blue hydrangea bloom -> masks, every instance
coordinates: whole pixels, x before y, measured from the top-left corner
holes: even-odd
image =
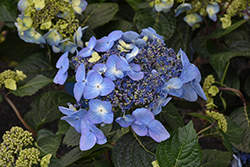
[[[159,39],[163,44],[164,42],[164,37],[156,33],[156,32],[153,28],[149,27],[145,29],[142,29],[142,31],[141,35],[149,37],[151,39]]]
[[[81,64],[78,68],[76,74],[76,83],[75,83],[73,91],[74,91],[74,96],[77,101],[81,101],[80,100],[82,96],[86,85],[87,79],[85,77],[85,68],[84,64]]]
[[[160,142],[165,140],[169,138],[170,136],[170,135],[161,123],[157,120],[155,120],[153,113],[149,110],[145,108],[140,108],[133,111],[132,115],[136,120],[131,126],[132,128],[135,132],[137,134],[140,136],[149,136],[155,140],[155,141]]]
[[[197,23],[201,22],[202,21],[202,17],[196,13],[193,13],[186,15],[183,19],[188,25],[192,27]]]
[[[217,15],[216,15],[219,11],[219,6],[217,2],[212,2],[212,3],[207,5],[206,10],[208,14],[208,16],[211,20],[216,21],[217,21]]]
[[[115,85],[112,80],[111,80],[107,78],[103,78],[98,72],[94,71],[95,72],[90,73],[88,77],[88,82],[86,86],[85,87],[84,94],[84,98],[87,99],[91,99],[95,98],[100,95],[101,96],[105,96],[112,92],[115,86]]]
[[[41,44],[39,43],[44,44],[46,43],[44,38],[43,37],[39,32],[35,31],[36,30],[32,27],[28,29],[24,31],[23,30],[23,34],[22,38],[25,42],[32,43]]]
[[[113,119],[114,115],[112,111],[112,107],[111,103],[106,101],[102,101],[98,99],[93,99],[89,101],[89,110],[87,114],[87,117],[90,122],[96,124],[100,123],[104,123],[109,124],[113,122]]]
[[[182,12],[190,10],[193,8],[193,5],[189,3],[182,3],[184,4],[180,4],[175,10],[175,17],[179,16]]]
[[[118,30],[111,32],[106,38],[106,36],[98,40],[97,39],[97,43],[94,48],[97,52],[105,52],[109,50],[114,44],[114,42],[122,37],[123,32]]]
[[[63,85],[65,82],[68,76],[68,72],[67,71],[69,67],[69,65],[68,52],[65,52],[59,59],[56,64],[56,68],[60,69],[59,70],[54,78],[53,82],[57,84]]]
[[[69,52],[74,53],[76,51],[77,47],[73,42],[71,42],[69,38],[66,39],[59,42],[58,46],[54,45],[52,47],[54,53],[65,52]]]
[[[93,36],[92,36],[89,41],[87,47],[83,48],[79,53],[79,56],[82,57],[87,57],[91,56],[94,51],[93,49],[95,46],[97,42],[96,38]]]
[[[146,45],[146,41],[140,38],[139,39],[140,35],[139,34],[133,31],[126,31],[128,32],[124,32],[121,39],[125,41],[126,42],[135,44],[137,46],[142,46]]]
[[[107,69],[105,73],[105,75],[108,79],[109,78],[113,80],[116,80],[116,78],[122,78],[124,77],[124,73],[120,70],[119,71],[116,67],[117,62],[121,60],[120,59],[119,57],[115,55],[111,55],[108,59],[106,63]]]
[[[179,78],[171,78],[167,83],[166,82],[162,88],[163,92],[164,90],[165,96],[169,94],[173,96],[180,97],[182,96],[183,92],[183,83],[181,79]]]
[[[93,70],[99,73],[100,74],[104,74],[106,72],[107,68],[108,68],[106,64],[100,63],[98,63],[93,66]]]
[[[128,115],[124,115],[123,117],[119,117],[115,120],[118,124],[119,123],[120,126],[124,128],[128,127],[134,123],[136,119],[131,115],[130,114],[126,114]]]
[[[44,35],[44,37],[49,45],[54,46],[52,45],[56,45],[57,46],[63,38],[62,37],[55,29],[53,29],[51,30]]]
[[[117,69],[127,73],[127,74],[131,79],[135,80],[139,80],[143,78],[144,74],[145,73],[141,72],[141,68],[138,64],[132,63],[129,64],[127,60],[125,58],[121,57],[119,58],[122,59],[118,61],[116,65],[116,67]]]

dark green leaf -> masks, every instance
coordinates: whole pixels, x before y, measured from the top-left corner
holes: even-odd
[[[37,146],[38,144],[40,151],[41,149],[41,156],[44,156],[51,153],[55,158],[56,156],[56,152],[60,145],[61,140],[62,136],[60,135],[54,135],[54,133],[50,131],[45,129],[42,129],[38,131],[37,136]]]
[[[250,116],[250,108],[248,107],[246,112],[245,113],[244,108],[240,108],[236,109],[232,114],[231,112],[230,118],[232,118],[235,123],[237,123],[240,127],[245,128],[245,130],[243,134],[243,138],[241,143],[236,145],[236,144],[233,143],[233,146],[238,149],[244,152],[249,153],[250,153],[250,120],[249,122]]]
[[[234,52],[226,52],[215,54],[210,57],[210,62],[213,67],[216,71],[220,79],[222,77],[223,71],[227,62],[232,58],[238,56],[250,57],[250,52],[238,52],[232,51]]]
[[[174,49],[176,53],[177,52],[178,52],[180,48],[189,56],[190,54],[190,48],[191,32],[192,32],[191,27],[187,24],[185,22],[181,21],[182,22],[178,23],[175,31],[171,38],[169,38],[166,42],[167,46]]]
[[[219,38],[231,32],[239,27],[247,21],[248,20],[242,19],[244,20],[241,20],[235,23],[226,29],[224,31],[220,29],[210,35],[209,38]]]
[[[230,66],[229,67],[227,71],[226,78],[225,76],[224,84],[228,86],[227,87],[233,88],[239,90],[240,88],[240,82],[238,74],[236,70]]]
[[[134,10],[135,11],[137,11],[139,9],[138,6],[141,2],[141,0],[126,0],[126,3],[127,1]]]
[[[232,118],[228,117],[226,117],[227,123],[227,130],[226,134],[228,137],[231,143],[232,142],[236,144],[240,144],[242,142],[243,134],[244,130],[245,132],[245,128],[241,127],[234,122]]]
[[[250,97],[250,85],[249,87],[250,83],[250,77],[249,75],[244,84],[244,90],[249,97]]]
[[[229,47],[230,50],[233,51],[238,51],[249,52],[250,50],[250,42],[248,41],[235,41],[231,43]]]
[[[211,121],[211,118],[205,115],[198,113],[187,113],[187,115],[189,115],[200,118],[204,119],[208,121]]]
[[[18,33],[11,33],[9,32],[7,37],[5,41],[4,42],[0,44],[0,50],[3,56],[5,56],[7,59],[19,62],[23,60],[29,56],[36,51],[40,50],[40,46],[36,44],[25,43],[25,42],[20,39],[17,34]]]
[[[15,67],[15,70],[23,71],[23,73],[28,77],[23,81],[27,81],[26,82],[33,78],[37,75],[40,74],[49,78],[53,78],[55,76],[56,70],[57,69],[53,68],[45,54],[40,53],[37,53],[33,54],[25,59]]]
[[[62,157],[61,160],[63,162],[64,166],[67,166],[76,161],[80,158],[81,158],[81,156],[85,153],[78,148],[80,147],[77,147],[73,149]]]
[[[193,122],[191,121],[184,127],[180,127],[172,133],[171,134],[170,138],[160,143],[157,148],[157,154],[156,152],[157,159],[159,163],[159,166],[164,167],[183,167],[181,166],[190,167],[199,166],[201,162],[201,153],[202,155],[201,149],[198,142],[198,138],[195,130],[193,127]]]
[[[2,102],[3,98],[2,100],[2,95],[0,95],[0,102]]]
[[[61,160],[54,157],[53,156],[50,160],[49,166],[47,167],[65,167]]]
[[[177,109],[172,103],[168,103],[166,107],[163,108],[161,113],[159,115],[159,119],[164,125],[165,123],[163,122],[165,122],[173,129],[178,129],[176,128],[184,126],[184,124],[179,113]]]
[[[229,138],[228,137],[224,132],[219,129],[218,130],[222,136],[222,140],[223,144],[231,154],[233,154],[232,145],[230,142]]]
[[[42,75],[38,75],[29,81],[24,85],[20,87],[15,91],[12,91],[10,92],[17,96],[23,97],[24,96],[30,96],[36,93],[37,91],[50,83],[52,83],[52,79],[46,77]]]
[[[11,28],[14,28],[14,22],[16,21],[17,15],[17,11],[16,7],[13,6],[11,1],[9,0],[1,0],[0,3],[0,21],[2,21],[7,23],[9,24],[5,24]]]
[[[59,120],[58,123],[58,132],[57,130],[56,135],[62,134],[62,135],[66,134],[68,130],[70,127],[70,126],[67,122],[63,120]]]
[[[151,162],[156,160],[156,159],[155,155],[151,154],[155,153],[158,143],[157,143],[152,139],[148,137],[138,137],[138,138],[142,144],[147,150],[151,151],[153,153],[150,153],[145,150],[138,142],[132,133],[128,133],[124,135],[115,143],[115,145],[113,149],[112,156],[113,162],[116,167],[147,167],[152,166]]]
[[[227,106],[225,99],[222,97],[222,94],[220,94],[219,97],[222,103],[224,110],[226,110]]]
[[[224,38],[226,39],[224,40],[226,45],[229,46],[233,43],[239,41],[248,41],[250,40],[250,36],[249,31],[248,31],[245,29],[238,29],[226,35],[225,36]]]
[[[207,43],[207,38],[203,36],[196,38],[193,43],[193,46],[198,55],[204,57],[210,57],[211,55],[209,51],[208,52]]]
[[[109,160],[102,158],[104,159],[95,159],[93,163],[95,167],[111,167],[111,164],[107,161]]]
[[[55,120],[60,118],[61,113],[58,108],[58,106],[67,106],[65,105],[69,102],[73,104],[75,102],[74,98],[70,95],[66,93],[57,91],[51,91],[42,94],[35,99],[32,103],[31,105],[32,109],[27,113],[29,113],[29,117],[27,118],[31,119],[32,117],[32,123],[33,121],[36,125],[35,129],[37,130],[42,125],[46,123],[51,122]]]
[[[67,145],[68,146],[75,146],[79,145],[81,134],[76,131],[75,128],[71,127],[70,127],[67,132],[63,140],[63,143]]]
[[[159,13],[152,11],[152,8],[148,8],[146,9],[142,9],[137,12],[136,13],[134,17],[134,22],[135,22],[138,29],[140,30],[146,28],[151,27],[156,30],[157,33],[164,36],[165,40],[170,38],[174,33],[176,25],[176,21],[173,12],[163,13],[164,12]]]
[[[216,150],[203,149],[205,150],[202,150],[202,158],[201,167],[224,167],[228,166],[231,160],[231,154],[229,152],[225,152]]]
[[[94,29],[107,23],[112,19],[119,9],[118,10],[118,5],[115,3],[98,3],[94,4],[89,4],[83,14],[78,18],[82,26],[89,26],[89,29]]]

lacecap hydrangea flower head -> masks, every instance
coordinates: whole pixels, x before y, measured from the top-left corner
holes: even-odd
[[[103,133],[96,125],[110,124],[114,121],[114,117],[114,113],[120,110],[121,114],[115,121],[123,127],[127,127],[131,126],[134,132],[140,136],[148,136],[159,142],[168,139],[170,135],[161,123],[155,119],[155,115],[159,114],[164,106],[171,100],[172,96],[180,97],[189,101],[196,101],[199,94],[204,100],[206,97],[199,83],[201,79],[200,73],[197,67],[189,62],[188,58],[185,53],[181,50],[176,54],[173,49],[166,47],[162,36],[157,34],[155,30],[150,28],[143,29],[141,34],[131,31],[123,32],[118,30],[111,32],[108,36],[98,39],[91,37],[86,47],[79,51],[77,55],[69,58],[67,53],[63,54],[58,60],[57,67],[59,70],[53,82],[63,85],[66,80],[68,75],[67,71],[69,67],[74,68],[76,81],[74,88],[74,94],[77,104],[68,108],[63,107],[59,107],[60,111],[66,115],[61,119],[65,120],[81,134],[80,146],[81,150],[87,150],[91,148],[96,144],[104,144],[107,140]]]
[[[80,14],[86,9],[87,3],[85,0],[19,0],[18,4],[18,8],[21,12],[17,19],[17,21],[15,24],[18,30],[19,37],[26,42],[31,43],[44,44],[46,43],[52,46],[54,52],[69,52],[73,53],[77,47],[84,47],[81,39],[83,32],[87,27],[83,27],[83,28],[79,25],[79,21],[75,18],[75,14]]]

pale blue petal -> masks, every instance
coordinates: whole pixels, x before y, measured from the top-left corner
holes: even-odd
[[[159,114],[162,110],[162,107],[166,106],[166,104],[173,98],[171,97],[165,99],[165,97],[163,97],[158,100],[156,109],[151,112],[155,115]]]
[[[87,99],[92,99],[96,97],[100,94],[100,90],[95,87],[94,87],[87,85],[85,87],[84,94],[84,98]]]
[[[93,70],[94,70],[100,74],[101,74],[105,73],[107,69],[107,65],[102,63],[98,63],[94,65]]]
[[[27,7],[28,3],[27,4],[27,0],[20,0],[18,3],[18,7],[19,11],[23,12]]]
[[[95,72],[91,72],[90,76],[89,74],[87,81],[88,79],[88,85],[93,86],[95,86],[96,88],[96,86],[101,84],[103,82],[103,78],[102,77],[98,72],[94,71]]]
[[[191,86],[189,82],[188,84],[184,84],[183,86],[184,92],[184,96],[183,94],[182,98],[188,101],[192,102],[196,101],[198,97],[195,91]]]
[[[65,82],[68,76],[68,72],[67,72],[62,73],[62,71],[60,68],[53,80],[54,83],[57,84],[63,85]]]
[[[134,110],[132,114],[132,116],[136,119],[135,124],[144,125],[145,125],[145,126],[149,124],[149,122],[153,120],[154,118],[154,117],[153,113],[149,110],[145,108],[139,108],[135,110]]]
[[[95,38],[93,35],[90,39],[87,47],[91,49],[92,50],[95,46],[97,42],[96,38]]]
[[[106,101],[102,101],[102,106],[105,108],[106,112],[110,113],[111,111],[112,113],[112,106],[110,102]]]
[[[136,44],[134,45],[141,46],[145,46],[146,45],[146,41],[140,38],[136,39],[134,43]]]
[[[67,122],[73,127],[75,126],[75,120],[76,122],[75,117],[71,116],[65,116],[61,118],[61,120],[65,120]]]
[[[107,124],[111,124],[113,122],[114,116],[113,112],[108,112],[110,113],[103,114],[102,117],[102,122]]]
[[[165,140],[169,138],[170,136],[170,134],[168,132],[161,123],[157,120],[152,120],[149,124],[148,126],[150,138],[151,136],[155,141],[160,142]]]
[[[127,74],[130,78],[137,81],[137,80],[141,80],[144,76],[144,73],[142,72],[135,72],[131,70],[132,71],[128,71]]]
[[[175,17],[176,17],[182,13],[182,12],[190,10],[193,8],[193,5],[188,3],[186,3],[179,5],[175,10]]]
[[[187,67],[186,65],[182,70],[180,77],[180,79],[181,79],[183,83],[187,83],[195,79],[198,75],[199,71],[197,67],[193,64],[190,63]]]
[[[102,118],[102,114],[99,112],[97,112],[90,110],[89,111],[87,114],[87,118],[91,123],[95,124],[102,123],[103,122]]]
[[[108,37],[104,36],[106,37],[102,37],[101,39],[97,40],[97,42],[94,48],[97,52],[105,52],[109,50],[113,45],[110,47],[110,44],[112,44],[112,42],[109,42]]]
[[[217,15],[215,14],[211,14],[213,15],[208,15],[210,19],[214,21],[214,22],[217,21]]]
[[[133,123],[134,123],[136,119],[132,116],[128,114],[128,115],[123,116],[125,117],[118,117],[115,121],[120,124],[120,126],[125,128],[129,126]]]
[[[94,125],[90,125],[90,128],[92,132],[98,139],[102,139],[106,138],[103,132]]]
[[[116,67],[118,70],[125,71],[131,71],[130,65],[128,63],[126,59],[121,57],[121,60],[118,61],[116,65]]]
[[[117,40],[121,38],[123,34],[123,32],[119,30],[114,30],[116,31],[112,31],[108,36],[108,38],[109,42],[113,41],[112,42]]]
[[[68,52],[65,52],[58,60],[56,64],[56,68],[58,68],[62,70],[61,73],[64,73],[68,70],[69,66]]]
[[[115,76],[116,68],[108,68],[105,72],[105,77],[106,77],[112,80],[116,80],[116,74]]]
[[[131,126],[135,133],[140,136],[146,136],[148,133],[148,128],[144,125],[140,125],[133,123]]]
[[[62,37],[55,29],[53,29],[51,30],[44,35],[45,40],[46,39],[48,44],[52,46],[54,45],[58,45],[63,38]]]
[[[77,54],[81,57],[87,57],[91,56],[94,51],[91,49],[87,47],[84,48]]]
[[[86,83],[81,81],[80,82],[76,82],[74,86],[74,91],[73,89],[74,93],[74,96],[77,101],[81,101],[80,100],[83,94],[85,87]]]
[[[59,106],[59,110],[64,114],[68,116],[74,113],[76,111],[74,111],[70,109],[65,107]]]
[[[122,40],[126,41],[124,42],[132,43],[138,38],[141,36],[137,33],[133,31],[128,31],[124,33],[123,32],[122,39]]]
[[[182,64],[183,67],[187,66],[191,63],[190,62],[185,52],[184,51],[183,52],[181,48],[180,50],[179,50],[177,55],[180,55]]]
[[[85,81],[85,67],[83,62],[77,69],[76,76],[76,81],[79,82],[83,82],[84,79]]]
[[[106,143],[107,142],[107,138],[105,137],[100,139],[98,138],[97,137],[97,142],[96,143],[101,145]]]
[[[108,59],[106,63],[107,67],[116,67],[116,63],[121,59],[119,57],[115,55],[111,55]]]
[[[131,53],[126,54],[126,58],[129,63],[133,58],[135,58],[136,57],[140,50],[138,47],[134,47],[132,51],[131,52]]]
[[[112,92],[114,90],[115,86],[114,82],[111,80],[107,78],[104,78],[102,84],[100,86],[100,94],[101,96],[105,96]]]
[[[90,110],[95,111],[93,112],[98,112],[98,109],[99,107],[102,103],[102,101],[98,99],[94,99],[89,101],[89,106]]]
[[[136,72],[140,72],[141,70],[141,69],[140,65],[132,63],[128,64],[130,65],[132,70]]]
[[[86,128],[85,128],[83,129],[82,129],[80,141],[80,148],[83,152],[84,151],[91,149],[96,143],[97,139],[95,135],[93,134],[95,133],[90,132],[90,130]]]
[[[199,82],[191,82],[192,87],[199,96],[205,100],[207,100],[207,98]]]

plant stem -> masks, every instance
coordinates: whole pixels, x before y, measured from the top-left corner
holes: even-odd
[[[2,94],[4,98],[8,103],[14,111],[18,118],[21,122],[26,128],[27,129],[32,133],[35,138],[37,137],[36,134],[29,126],[25,121],[15,106],[9,98],[2,92],[0,93]]]
[[[233,0],[231,0],[228,4],[226,8],[224,9],[220,15],[223,15],[231,4]]]
[[[207,127],[198,132],[197,135],[198,135],[211,128],[215,126],[216,122],[214,122],[214,123]]]
[[[220,82],[221,87],[222,86],[224,82],[228,69],[230,62],[229,60],[227,64],[224,72],[222,78]]]

